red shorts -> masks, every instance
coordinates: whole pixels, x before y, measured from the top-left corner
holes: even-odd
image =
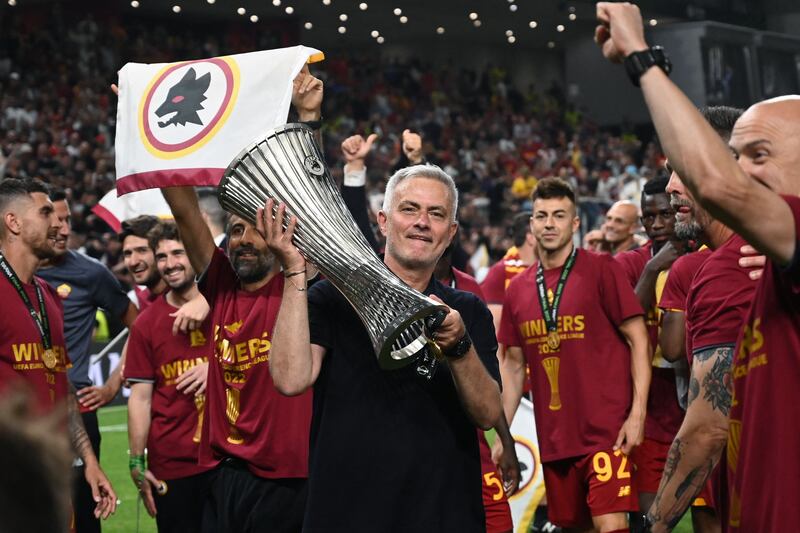
[[[510,508],[503,486],[500,476],[496,470],[482,473],[482,490],[483,502],[485,513],[486,529],[487,533],[504,533],[509,531],[513,531],[513,525]]]
[[[607,449],[584,456],[543,463],[543,471],[548,507],[548,515],[551,522],[562,527],[590,527],[593,517],[612,513],[637,511],[639,507],[637,489],[631,474],[632,466],[623,452]]]
[[[645,439],[641,445],[635,448],[631,455],[631,459],[636,466],[634,475],[636,479],[637,490],[641,493],[657,493],[665,465],[666,458],[672,443],[664,443],[650,439]]]
[[[717,475],[716,467],[703,486],[700,492],[692,502],[691,507],[707,507],[716,510],[715,498],[714,495],[716,491],[714,476]]]

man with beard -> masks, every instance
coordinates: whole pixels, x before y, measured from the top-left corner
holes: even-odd
[[[200,211],[196,193],[192,188],[172,187],[162,190],[175,218],[184,245],[193,269],[201,274],[198,286],[211,307],[211,341],[215,350],[209,362],[205,412],[200,445],[200,465],[215,467],[208,499],[203,512],[202,529],[204,533],[259,531],[300,532],[305,507],[311,401],[311,392],[292,398],[280,394],[274,385],[268,362],[272,356],[275,322],[284,286],[284,279],[262,236],[253,225],[237,216],[231,216],[228,223],[228,257],[217,247]],[[319,121],[323,84],[304,69],[294,81],[293,102],[301,121]]]
[[[675,214],[665,190],[669,179],[662,177],[651,180],[645,184],[641,200],[642,223],[650,241],[643,247],[616,255],[615,259],[624,271],[642,306],[647,312],[645,320],[651,345],[654,349],[652,379],[649,391],[644,442],[635,450],[633,458],[636,465],[640,510],[645,513],[650,507],[657,491],[669,447],[682,422],[683,412],[679,404],[676,383],[676,371],[673,365],[664,359],[658,346],[661,314],[658,306],[673,263],[685,249],[685,242],[677,238],[674,228]]]
[[[71,232],[71,219],[69,205],[64,190],[56,190],[50,195],[55,214],[61,223],[56,239],[53,256],[43,261],[37,273],[42,278],[54,289],[62,301],[64,309],[64,327],[68,352],[73,365],[68,371],[69,381],[77,391],[83,423],[95,454],[99,459],[101,437],[98,424],[96,409],[113,400],[122,385],[121,363],[112,371],[106,383],[100,386],[94,386],[89,376],[91,342],[98,308],[102,308],[123,321],[129,328],[137,316],[137,309],[128,298],[117,280],[105,266],[96,260],[68,249],[67,245]],[[72,503],[74,508],[77,533],[100,531],[100,523],[94,515],[95,504],[90,486],[84,481],[83,465],[77,465],[75,471]]]
[[[405,283],[451,307],[435,336],[443,357],[430,381],[418,374],[414,364],[390,371],[381,370],[366,329],[353,308],[329,281],[321,281],[306,291],[302,281],[285,285],[270,365],[276,386],[285,394],[302,394],[314,386],[314,409],[308,502],[304,531],[484,532],[486,526],[481,496],[480,463],[475,427],[490,428],[502,415],[499,392],[495,341],[490,313],[475,295],[444,286],[433,278],[436,264],[456,232],[457,192],[452,178],[436,166],[418,165],[399,170],[388,181],[382,209],[378,213],[379,228],[386,239],[385,265]],[[291,241],[297,220],[293,217],[285,233],[280,225],[287,207],[280,205],[276,221],[272,220],[272,200],[258,213],[270,246],[281,263],[287,276],[306,271],[307,264]],[[357,434],[359,462],[370,466],[354,469],[342,457],[352,451],[352,436]]]
[[[131,329],[126,358],[125,378],[131,386],[131,394],[128,404],[128,424],[131,476],[140,491],[148,513],[156,518],[159,533],[176,532],[196,533],[201,530],[202,510],[209,491],[210,467],[198,465],[199,446],[205,406],[205,387],[209,356],[213,354],[210,319],[203,322],[200,328],[184,333],[173,334],[170,314],[200,294],[195,282],[195,275],[174,222],[162,222],[153,228],[149,235],[150,244],[154,251],[157,267],[170,290],[153,302],[139,317]],[[198,379],[180,380],[192,368],[201,368]]]
[[[681,516],[694,500],[693,518],[700,531],[719,531],[722,506],[719,471],[711,476],[712,465],[704,465],[709,471],[698,470],[696,479],[689,479],[691,489],[683,493],[676,480],[670,484],[676,470],[683,467],[680,455],[700,446],[713,447],[712,462],[716,463],[724,449],[731,403],[730,376],[734,349],[757,284],[739,264],[740,250],[747,242],[699,206],[680,181],[680,177],[673,171],[667,188],[677,213],[676,233],[679,237],[700,242],[713,250],[694,274],[686,299],[686,353],[690,367],[689,390],[686,415],[670,450],[670,465],[665,468],[658,494],[650,513],[667,524]],[[724,106],[702,109],[703,116],[723,140],[727,140],[742,111]],[[704,482],[710,474],[709,483]],[[695,499],[699,489],[700,497]]]
[[[603,533],[627,531],[627,513],[638,510],[637,489],[627,455],[642,442],[652,366],[642,308],[621,269],[611,257],[577,249],[572,242],[580,223],[576,211],[574,190],[559,178],[546,178],[539,182],[532,196],[533,207],[532,228],[538,247],[538,263],[518,276],[511,282],[504,301],[499,340],[506,348],[506,359],[515,363],[513,391],[522,391],[526,363],[531,371],[534,410],[541,454],[550,521],[559,526],[580,531],[593,528]]]
[[[627,201],[618,201],[611,206],[606,215],[606,220],[603,226],[604,241],[611,247],[611,254],[615,255],[622,252],[639,248],[635,238],[635,234],[638,221],[638,208],[634,203]]]
[[[800,488],[800,435],[795,428],[800,416],[800,404],[797,400],[800,344],[800,249],[798,238],[800,211],[800,96],[780,97],[753,105],[737,121],[729,142],[729,150],[681,91],[667,78],[663,50],[651,50],[645,42],[642,17],[636,5],[599,3],[597,9],[598,21],[595,36],[608,60],[619,61],[626,59],[632,79],[641,87],[661,143],[670,162],[698,202],[769,258],[748,312],[735,355],[731,353],[732,370],[716,389],[732,395],[729,428],[713,428],[714,437],[676,448],[673,478],[682,492],[692,493],[713,459],[719,434],[728,434],[727,461],[730,495],[728,531],[778,532],[793,528],[800,520],[800,509],[795,502]],[[655,531],[669,528],[662,515],[652,516]],[[731,157],[731,148],[738,162]]]
[[[48,412],[65,405],[68,412],[67,425],[74,449],[84,465],[84,477],[90,486],[95,504],[94,517],[107,518],[116,509],[116,497],[110,483],[101,469],[80,416],[74,390],[67,380],[67,370],[70,364],[65,344],[63,322],[63,308],[57,292],[34,274],[41,261],[53,257],[55,244],[62,223],[56,214],[45,184],[38,180],[5,179],[0,184],[0,295],[6,308],[0,327],[0,388],[5,395],[11,387],[21,384],[30,387],[36,413]]]

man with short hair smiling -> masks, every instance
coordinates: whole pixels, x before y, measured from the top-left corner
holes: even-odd
[[[155,227],[159,221],[157,217],[150,215],[141,215],[132,219],[123,221],[119,239],[122,245],[123,262],[133,278],[135,284],[134,291],[139,311],[144,311],[150,303],[166,290],[166,284],[158,272],[155,262],[154,254],[149,245],[147,237],[149,231]]]
[[[68,371],[69,380],[77,390],[82,419],[96,456],[100,457],[100,434],[96,410],[114,399],[122,385],[121,362],[114,368],[105,384],[95,387],[89,376],[92,337],[98,308],[102,308],[129,327],[136,318],[138,312],[123,290],[118,281],[105,265],[92,258],[68,249],[67,245],[71,232],[71,218],[69,204],[64,190],[54,190],[50,195],[55,213],[61,223],[55,242],[54,255],[42,262],[37,272],[57,293],[64,305],[64,326],[68,352],[73,365]],[[82,465],[76,468],[72,502],[75,513],[76,528],[79,533],[100,532],[100,524],[93,512],[95,505],[90,486],[82,479]]]
[[[642,442],[652,367],[642,308],[614,258],[575,248],[573,238],[580,225],[572,187],[558,177],[541,179],[532,195],[533,215],[531,224],[538,248],[538,262],[511,281],[503,306],[499,340],[506,348],[506,361],[515,391],[521,391],[527,364],[531,369],[533,400],[550,520],[556,525],[581,531],[593,527],[603,533],[628,531],[627,512],[638,510],[637,491],[628,454]]]
[[[633,203],[629,201],[618,201],[611,206],[606,215],[606,220],[603,226],[603,232],[605,241],[610,245],[612,255],[639,248],[634,237],[638,224],[639,211],[637,206]]]
[[[442,301],[451,308],[435,337],[445,356],[430,382],[417,374],[414,365],[391,371],[381,370],[365,328],[350,304],[329,281],[322,281],[305,291],[303,286],[285,283],[270,362],[274,384],[285,394],[298,394],[315,387],[310,458],[309,497],[303,530],[310,532],[340,531],[465,532],[485,531],[480,464],[475,427],[489,428],[502,416],[491,314],[475,295],[444,286],[433,277],[437,262],[456,232],[457,192],[452,178],[435,166],[418,165],[397,171],[389,180],[378,222],[386,241],[385,265],[409,286]],[[281,226],[286,206],[280,205],[276,219],[272,220],[272,199],[259,214],[259,224],[285,273],[304,272],[307,263],[290,241],[297,221],[293,218],[285,233]],[[341,456],[350,453],[352,436],[357,434],[359,463],[369,466],[355,469]]]
[[[66,405],[68,416],[67,425],[75,453],[84,463],[84,477],[91,488],[95,518],[106,518],[116,509],[116,496],[96,457],[80,416],[74,389],[68,381],[66,373],[70,363],[65,344],[63,321],[63,307],[57,292],[34,274],[41,261],[55,256],[55,245],[62,222],[56,214],[46,184],[34,179],[7,179],[0,182],[0,298],[4,303],[4,313],[0,325],[0,388],[4,394],[14,385],[22,383],[30,387],[36,412],[48,412],[62,405]]]
[[[201,530],[202,510],[207,497],[210,480],[210,466],[198,465],[199,446],[205,407],[205,391],[209,357],[213,352],[211,321],[207,319],[198,329],[174,334],[170,315],[198,295],[194,272],[174,222],[161,222],[149,232],[149,242],[155,253],[157,268],[170,290],[154,301],[140,316],[132,327],[127,352],[125,378],[131,385],[131,396],[128,403],[128,427],[131,477],[142,495],[148,513],[156,518],[159,533],[197,532]]]

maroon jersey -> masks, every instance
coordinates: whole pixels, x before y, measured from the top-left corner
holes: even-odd
[[[454,288],[474,294],[484,302],[485,300],[481,287],[475,279],[475,278],[468,274],[453,267],[451,268],[452,278],[449,283],[445,283]]]
[[[522,261],[516,247],[511,247],[501,261],[494,264],[489,270],[481,285],[482,291],[488,304],[502,304],[504,300],[505,292],[513,278],[528,268]]]
[[[800,486],[800,434],[797,427],[800,416],[800,401],[798,385],[800,381],[800,240],[797,242],[793,262],[784,269],[769,261],[760,280],[740,338],[733,368],[734,392],[727,451],[728,478],[731,485],[729,531],[772,533],[794,530],[800,522],[800,507],[797,502]],[[793,213],[796,235],[800,237],[800,197],[785,198]]]
[[[754,294],[757,283],[748,276],[749,270],[739,266],[740,248],[748,243],[741,237],[734,234],[703,262],[693,279],[686,301],[686,354],[691,366],[694,351],[721,345],[732,345],[736,343]]]
[[[152,293],[149,289],[145,287],[143,288],[137,285],[138,286],[134,286],[134,293],[136,296],[138,306],[139,313],[143,312],[146,308],[147,309],[160,295]]]
[[[627,319],[643,315],[640,304],[620,268],[611,256],[578,250],[573,269],[566,283],[558,312],[557,327],[561,339],[558,348],[552,348],[547,341],[547,330],[536,291],[536,265],[512,280],[506,295],[498,340],[505,345],[520,347],[526,356],[533,385],[534,407],[543,462],[584,455],[613,445],[630,409],[632,394],[630,349],[617,327]],[[555,268],[544,271],[548,293],[556,287],[562,268]]]
[[[267,478],[295,478],[308,476],[308,455],[312,397],[311,391],[295,397],[282,396],[274,386],[269,370],[269,356],[277,313],[280,306],[284,282],[283,276],[277,275],[261,288],[252,292],[242,290],[235,272],[223,250],[217,248],[199,286],[211,307],[214,356],[210,359],[206,399],[206,414],[203,426],[200,461],[202,465],[214,465],[227,456],[244,460],[253,474]]]
[[[669,271],[669,275],[665,284],[661,298],[658,304],[661,310],[684,312],[686,311],[686,299],[693,279],[700,267],[711,254],[713,252],[708,248],[704,246],[697,251],[680,257],[674,262]]]
[[[32,392],[39,410],[49,411],[57,404],[64,401],[68,394],[67,369],[71,366],[67,354],[64,336],[62,303],[55,290],[39,277],[34,277],[34,282],[40,287],[49,323],[52,347],[56,354],[56,366],[52,369],[48,369],[43,362],[42,355],[44,351],[40,332],[18,292],[7,278],[0,274],[0,299],[3,303],[3,317],[0,328],[0,393],[4,393],[7,388],[21,384]],[[40,312],[37,294],[34,285],[23,283],[24,289],[35,310]]]
[[[205,408],[205,396],[187,395],[176,389],[176,380],[184,372],[198,364],[206,362],[213,353],[211,338],[211,322],[208,318],[199,329],[173,336],[172,329],[173,320],[169,315],[177,310],[167,302],[166,296],[162,295],[138,316],[130,330],[124,375],[128,381],[152,383],[151,420],[147,443],[149,469],[160,479],[175,479],[197,474],[207,469],[198,465],[199,443]]]
[[[659,307],[659,301],[662,297],[665,284],[671,273],[664,271],[659,274],[655,289],[655,302],[652,308],[646,311],[645,321],[654,354],[651,383],[648,396],[648,403],[645,424],[645,437],[664,443],[671,443],[682,423],[684,413],[678,401],[675,372],[673,365],[664,359],[658,342],[662,318],[662,313]],[[615,260],[619,263],[634,290],[648,262],[653,256],[651,245],[649,242],[646,246],[614,256]]]

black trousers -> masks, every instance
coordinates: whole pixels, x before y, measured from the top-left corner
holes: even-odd
[[[226,459],[214,472],[214,477],[203,514],[202,533],[297,533],[301,531],[307,492],[307,480],[303,478],[267,479],[256,476],[247,469],[244,462],[234,459]]]
[[[76,533],[101,533],[100,520],[94,517],[94,511],[96,504],[93,499],[91,487],[86,481],[84,473],[84,465],[73,467],[73,476],[72,499]],[[96,411],[92,411],[81,414],[83,423],[98,461],[100,460],[100,446],[101,438]]]
[[[153,491],[154,499],[157,511],[156,518],[158,533],[198,533],[201,529],[203,509],[209,494],[209,488],[215,472],[208,471],[196,475],[164,481],[167,486],[167,491],[163,496]]]

